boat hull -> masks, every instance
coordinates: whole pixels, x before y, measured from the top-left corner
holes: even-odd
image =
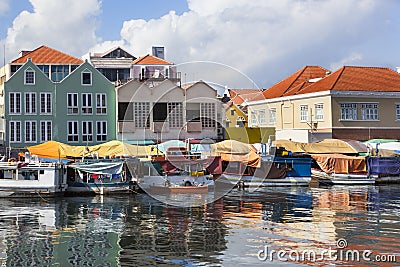
[[[126,194],[131,193],[135,190],[132,189],[133,186],[134,185],[128,182],[106,183],[94,183],[74,182],[68,182],[68,188],[65,193],[67,195],[75,195],[79,194],[92,195],[100,195],[121,194]]]
[[[204,185],[205,186],[171,186],[167,187],[159,186],[150,186],[149,191],[150,193],[159,194],[207,194],[208,192],[208,186]]]
[[[328,174],[324,172],[315,170],[312,170],[312,176],[318,179],[319,184],[334,185],[371,185],[375,184],[375,178],[367,175],[368,174]]]
[[[246,187],[260,187],[283,186],[308,186],[311,181],[311,177],[289,177],[289,176],[282,178],[263,178],[252,176],[243,176],[231,174],[223,174],[216,180],[216,184],[220,184],[224,183],[233,187],[237,186]]]

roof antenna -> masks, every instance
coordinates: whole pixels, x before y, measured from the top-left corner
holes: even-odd
[[[6,49],[6,45],[4,42],[3,47],[4,54],[3,57],[3,66],[7,65],[6,64],[6,55],[5,57]]]

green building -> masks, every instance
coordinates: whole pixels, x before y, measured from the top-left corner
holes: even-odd
[[[70,68],[68,74],[59,81],[54,81],[49,74],[45,72],[28,57],[26,63],[19,67],[5,83],[4,88],[5,145],[11,148],[22,148],[53,140],[74,145],[93,145],[116,139],[116,96],[113,84],[90,64],[86,61],[72,69]]]

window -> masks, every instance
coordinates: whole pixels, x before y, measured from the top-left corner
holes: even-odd
[[[67,96],[67,114],[71,115],[72,114],[78,114],[78,94],[76,93],[68,93]]]
[[[52,93],[48,92],[49,93],[40,93],[40,113],[43,114],[51,114],[52,112]]]
[[[102,94],[98,93],[100,94],[96,94],[96,114],[101,114],[106,115],[107,113],[107,109],[106,94]]]
[[[21,121],[10,121],[9,124],[9,141],[12,143],[21,142]]]
[[[353,103],[341,103],[340,106],[340,119],[343,120],[357,120],[357,104]]]
[[[269,123],[275,125],[276,123],[276,108],[270,108],[269,111]]]
[[[25,142],[28,143],[36,143],[37,141],[37,122],[35,121],[25,121]]]
[[[96,140],[99,141],[106,141],[107,139],[107,122],[105,121],[98,121],[97,124],[97,129]]]
[[[92,142],[93,140],[93,122],[91,121],[83,121],[82,124],[82,141],[87,142]]]
[[[52,140],[52,122],[50,121],[42,121],[41,120],[40,125],[41,142],[44,142]]]
[[[35,83],[35,72],[31,69],[27,69],[26,71],[25,69],[24,78],[24,84],[27,85],[34,85]]]
[[[79,141],[78,128],[78,121],[68,121],[67,124],[67,140],[70,142],[77,142]]]
[[[266,120],[266,114],[265,109],[261,109],[263,110],[259,110],[259,115],[258,113],[259,117],[259,123],[261,124],[265,124]]]
[[[323,103],[319,103],[315,104],[315,117],[316,121],[322,121],[324,118],[324,108]]]
[[[231,116],[234,116],[235,114],[235,110],[234,109],[230,109]]]
[[[400,120],[400,104],[397,104],[395,105],[396,109],[396,120]]]
[[[305,122],[309,121],[308,120],[308,105],[300,105],[300,121]]]
[[[21,93],[17,92],[19,93],[14,92],[10,92],[9,97],[9,113],[12,114],[21,114]]]
[[[366,104],[361,104],[361,114],[362,120],[378,120],[378,104],[370,103],[364,103]]]
[[[92,85],[92,73],[88,71],[83,71],[81,75],[82,75],[81,78],[82,85]]]
[[[155,103],[153,107],[153,121],[156,122],[162,122],[166,121],[168,116],[167,105],[169,103]]]
[[[92,114],[92,94],[90,93],[83,93],[82,96],[82,106],[81,111],[82,109],[82,114]]]
[[[150,103],[148,102],[137,102],[133,103],[133,116],[135,123],[135,127],[140,128],[150,128],[150,120],[149,115],[150,117]],[[130,113],[130,116],[132,116],[132,110],[128,109]]]
[[[257,121],[257,115],[255,111],[254,111],[252,112],[251,113],[251,122],[252,126],[257,126],[258,122]]]
[[[37,66],[46,76],[46,77],[50,78],[49,73],[49,65],[37,65]]]
[[[69,72],[69,65],[52,65],[51,68],[51,80],[55,82],[58,82],[62,80],[67,76],[68,76]]]
[[[168,103],[168,112],[169,126],[172,127],[182,127],[183,123],[183,112],[182,103],[178,102],[174,102],[172,103]]]
[[[36,93],[25,93],[25,113],[28,114],[36,114]]]
[[[202,127],[207,128],[214,128],[216,124],[215,119],[215,107],[214,103],[201,103],[200,107],[201,109],[201,117]]]

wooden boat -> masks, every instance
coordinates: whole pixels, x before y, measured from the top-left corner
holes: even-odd
[[[67,171],[68,181],[68,190],[66,191],[66,195],[78,195],[85,194],[89,195],[118,194],[122,194],[133,193],[135,186],[135,178],[132,174],[138,161],[136,158],[134,159],[99,160],[93,161],[79,162],[68,165]]]
[[[151,185],[149,189],[150,194],[151,193],[158,194],[207,194],[208,192],[208,186],[206,185],[192,186],[153,186]]]
[[[11,161],[7,162],[0,162],[0,197],[54,197],[59,195],[63,195],[67,187],[65,167],[63,164],[55,163],[46,163],[37,161],[27,162],[22,162]]]
[[[315,164],[312,170],[312,176],[318,180],[319,184],[332,185],[368,185],[375,184],[375,178],[369,175],[367,171],[367,164],[365,156],[352,156],[341,154],[311,154],[312,158],[315,160]]]
[[[303,155],[298,157],[292,156],[276,156],[266,155],[261,157],[261,166],[258,168],[251,168],[242,162],[228,162],[223,164],[224,170],[222,174],[215,182],[217,187],[221,186],[228,187],[226,186],[251,187],[289,186],[308,186],[311,181],[311,158]]]

